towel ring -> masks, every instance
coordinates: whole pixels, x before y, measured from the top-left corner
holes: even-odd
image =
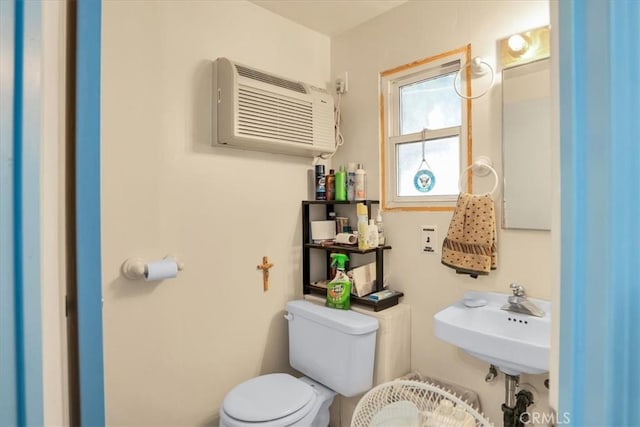
[[[488,194],[494,195],[496,190],[498,186],[499,180],[496,170],[492,167],[492,163],[489,157],[485,156],[479,156],[472,164],[464,169],[461,174],[459,178],[459,191],[462,192],[463,188],[463,178],[468,170],[471,169],[473,174],[479,176],[485,176],[492,172],[495,181],[494,185],[491,191],[485,194],[490,195]]]
[[[479,57],[474,57],[471,61],[462,66],[457,72],[454,78],[453,86],[455,91],[458,96],[464,99],[471,100],[479,98],[483,96],[493,87],[495,80],[495,72],[492,66],[488,62],[483,60]],[[482,76],[487,72],[484,68],[490,71],[491,76],[489,85],[487,87],[483,92],[474,96],[467,96],[462,94],[456,83],[460,80],[460,84],[462,84],[461,75],[463,71],[470,67],[472,76]]]

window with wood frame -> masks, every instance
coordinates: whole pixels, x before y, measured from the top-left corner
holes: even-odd
[[[466,79],[460,79],[459,70],[470,60],[470,45],[461,48],[394,68],[380,73],[380,119],[381,141],[382,199],[383,209],[431,210],[453,210],[460,190],[461,172],[470,164],[471,142],[470,100],[458,96],[454,88],[455,83],[461,93],[469,93],[469,85],[460,86]],[[471,188],[471,176],[467,175],[467,187]]]

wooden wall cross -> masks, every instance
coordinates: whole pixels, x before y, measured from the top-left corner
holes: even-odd
[[[261,269],[263,274],[263,291],[267,291],[269,286],[269,269],[274,266],[274,264],[269,262],[267,256],[263,256],[262,260],[262,264],[258,265],[257,264],[257,269]]]

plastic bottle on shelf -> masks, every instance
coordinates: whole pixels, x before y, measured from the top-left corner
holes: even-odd
[[[375,223],[378,229],[378,243],[381,247],[385,245],[384,227],[380,209],[378,211]]]
[[[370,248],[375,248],[379,246],[378,235],[378,228],[375,223],[375,219],[370,219],[369,224],[367,228],[367,246]]]
[[[346,173],[343,166],[340,166],[339,171],[335,173],[335,201],[343,201],[347,200],[346,177]]]
[[[324,165],[320,164],[315,166],[315,196],[316,200],[326,200],[325,171]]]
[[[357,217],[358,244],[358,249],[363,250],[369,249],[369,246],[367,244],[368,218],[368,213],[367,206],[363,203],[358,203],[356,207]]]
[[[329,173],[326,177],[325,183],[326,185],[326,200],[334,200],[335,198],[335,177],[334,170],[330,169]]]
[[[366,171],[363,169],[362,164],[358,164],[358,167],[355,172],[355,200],[366,200]]]
[[[349,258],[346,254],[338,253],[332,253],[330,256],[332,260],[332,265],[335,264],[336,268],[336,273],[334,278],[328,283],[327,288],[326,306],[334,308],[348,310],[350,307],[350,302],[351,280],[345,271],[346,269],[345,265]]]
[[[355,174],[357,167],[356,163],[350,162],[347,168],[347,200],[352,201],[356,200],[355,195],[355,182],[356,176]]]

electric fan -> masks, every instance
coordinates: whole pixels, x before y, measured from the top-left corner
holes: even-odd
[[[364,395],[356,406],[350,427],[488,427],[493,425],[485,416],[456,395],[435,385],[423,382],[406,380],[396,380],[376,386]]]

